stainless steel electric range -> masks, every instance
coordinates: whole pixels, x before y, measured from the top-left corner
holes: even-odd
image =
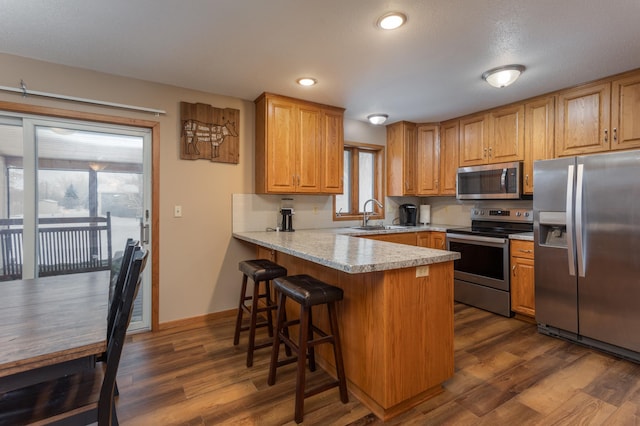
[[[510,303],[509,237],[513,233],[533,232],[533,210],[518,209],[476,208],[471,211],[471,227],[447,229],[447,249],[461,253],[461,259],[454,261],[454,297],[457,301],[493,312],[508,317],[512,315]]]

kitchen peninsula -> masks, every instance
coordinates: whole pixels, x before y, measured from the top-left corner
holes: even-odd
[[[338,305],[338,314],[348,389],[381,419],[388,420],[442,391],[442,383],[454,374],[453,322],[453,263],[460,255],[454,252],[398,244],[357,237],[353,231],[337,230],[301,230],[294,232],[234,232],[234,237],[257,246],[257,256],[269,258],[286,267],[290,275],[307,273],[344,290],[344,298]],[[319,346],[318,351],[323,368],[335,374],[332,357]],[[313,318],[321,323],[327,319],[319,312]]]

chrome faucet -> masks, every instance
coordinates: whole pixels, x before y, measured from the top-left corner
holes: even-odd
[[[383,206],[378,200],[374,199],[369,199],[364,203],[363,208],[363,227],[366,227],[369,219],[369,217],[366,210],[367,206],[368,203],[373,201],[374,202],[380,207],[378,208],[383,208]],[[373,208],[371,213],[372,215],[373,213]]]

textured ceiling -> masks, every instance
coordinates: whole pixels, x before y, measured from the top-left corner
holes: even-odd
[[[363,120],[372,112],[389,113],[389,122],[405,120],[420,122],[437,121],[526,98],[640,67],[640,1],[634,0],[343,0],[0,0],[0,52],[251,100],[266,91],[344,107],[348,118]],[[486,69],[517,62],[528,68],[518,81],[506,89],[493,89],[479,78]],[[393,9],[407,13],[408,23],[397,31],[383,32],[374,26],[377,17]],[[312,76],[320,82],[315,88],[300,88],[294,82],[299,76]],[[17,82],[3,81],[0,66],[0,85],[17,86]],[[37,82],[30,82],[30,88],[37,90]]]

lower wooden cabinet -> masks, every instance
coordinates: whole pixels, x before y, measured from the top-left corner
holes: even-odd
[[[534,267],[534,247],[533,242],[528,241],[512,240],[510,244],[511,284],[511,310],[516,313],[532,317],[535,317],[535,290]]]
[[[382,234],[359,236],[362,237],[382,241],[402,244],[411,245],[416,245],[416,233],[411,232],[409,233]]]

